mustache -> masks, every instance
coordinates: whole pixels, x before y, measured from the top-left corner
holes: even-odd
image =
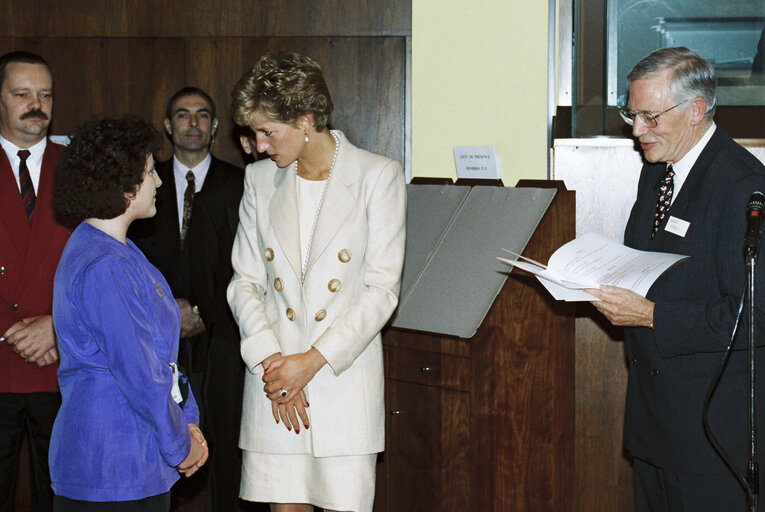
[[[20,118],[22,120],[26,119],[30,117],[38,117],[42,119],[43,120],[48,120],[48,116],[45,113],[38,109],[34,109],[27,112],[23,114]]]

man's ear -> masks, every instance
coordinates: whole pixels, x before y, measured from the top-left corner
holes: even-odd
[[[169,119],[165,118],[164,121],[164,125],[166,133],[170,136],[172,136],[172,129],[171,124]]]
[[[214,136],[216,133],[218,125],[218,121],[217,118],[213,120],[212,127],[212,135]]]
[[[695,97],[691,102],[692,115],[691,116],[691,125],[695,126],[699,124],[703,121],[707,106],[706,101],[700,97]]]

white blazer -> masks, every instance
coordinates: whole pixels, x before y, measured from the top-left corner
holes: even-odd
[[[405,245],[406,196],[404,175],[398,162],[354,147],[340,132],[335,132],[340,138],[340,147],[314,233],[305,282],[301,285],[301,259],[296,188],[296,165],[280,168],[268,159],[247,166],[239,225],[232,254],[234,274],[226,295],[241,332],[241,353],[248,369],[245,382],[240,448],[252,451],[283,454],[310,453],[318,457],[376,453],[384,450],[384,391],[381,331],[397,305]],[[313,346],[329,361],[306,386],[310,427],[297,435],[274,421],[270,401],[264,392],[262,360],[274,353],[291,354],[308,351]]]

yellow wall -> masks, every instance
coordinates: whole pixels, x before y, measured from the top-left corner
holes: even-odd
[[[456,177],[452,146],[493,146],[502,163],[502,177],[504,184],[512,186],[521,178],[543,179],[547,178],[547,72],[548,2],[544,0],[475,0],[471,2],[452,0],[412,0],[412,176],[417,177]]]

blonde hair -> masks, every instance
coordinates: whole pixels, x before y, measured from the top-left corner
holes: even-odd
[[[309,113],[313,115],[314,125],[317,131],[321,131],[328,125],[334,106],[320,66],[310,58],[296,53],[269,53],[262,56],[256,63],[253,68],[240,79],[232,91],[232,117],[238,126],[249,126],[256,115],[261,115],[273,121],[296,124],[300,117]]]

